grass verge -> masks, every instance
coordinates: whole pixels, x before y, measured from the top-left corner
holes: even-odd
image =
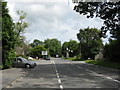
[[[86,60],[85,63],[97,65],[111,68],[115,69],[120,70],[120,63],[111,62],[109,61],[97,60]]]
[[[75,57],[66,59],[67,60],[78,61],[85,61],[83,59],[73,58]]]
[[[3,66],[0,66],[0,69],[3,69]]]

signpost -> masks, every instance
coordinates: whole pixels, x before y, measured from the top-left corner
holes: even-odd
[[[48,52],[46,51],[42,51],[42,55],[48,55]]]
[[[48,54],[48,51],[42,51],[43,58],[45,59]]]

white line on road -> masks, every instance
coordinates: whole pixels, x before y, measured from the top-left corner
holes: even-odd
[[[114,79],[110,77],[104,76],[106,75],[99,74],[95,72],[88,69],[85,69],[87,71],[91,72],[100,76],[106,77],[106,78],[114,81],[120,83],[120,81]],[[77,66],[77,67],[81,69],[82,67],[84,69],[83,67]]]
[[[61,85],[60,84],[60,89],[63,90],[63,86]]]
[[[58,76],[57,74],[57,78],[61,78]]]
[[[61,81],[62,80],[58,79],[58,82],[61,83]]]
[[[107,77],[107,78],[119,83],[120,83],[120,81],[110,78],[112,77]]]
[[[59,85],[60,83],[60,89],[63,90],[63,86],[61,84],[61,80],[59,75],[54,61],[52,61],[54,65],[55,70],[58,80]]]
[[[116,80],[113,81],[120,83],[120,81]]]
[[[60,76],[58,75],[60,74],[56,73],[57,76]]]
[[[107,77],[109,79],[113,79],[111,77]]]

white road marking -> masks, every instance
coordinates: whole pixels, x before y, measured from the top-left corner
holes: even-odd
[[[52,64],[52,61],[51,62]]]
[[[58,82],[61,83],[61,81],[62,80],[58,79]]]
[[[120,83],[120,81],[116,80],[113,81]]]
[[[59,76],[58,72],[57,74],[56,72],[57,76]]]
[[[60,89],[63,90],[63,86],[61,85],[60,84]]]
[[[56,66],[54,61],[51,62],[54,64],[55,71],[58,79],[58,83],[60,84],[60,89],[63,90],[63,86],[61,84],[61,80],[58,73]]]
[[[114,81],[120,83],[120,81],[114,79],[110,77],[104,76],[106,75],[99,74],[93,71],[86,69],[84,70],[91,72],[100,76],[102,76],[106,78]],[[77,67],[81,69],[81,68],[85,69],[83,67],[77,66]]]
[[[109,79],[113,79],[111,77],[107,77]]]
[[[58,76],[57,74],[57,78],[61,78]]]

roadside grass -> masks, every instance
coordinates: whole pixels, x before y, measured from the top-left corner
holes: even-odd
[[[82,59],[80,59],[73,57],[71,58],[65,59],[67,60],[78,61],[85,61]]]
[[[4,68],[2,67],[4,66],[0,66],[0,69]]]
[[[97,60],[86,60],[85,63],[97,65],[111,68],[115,69],[120,70],[120,63],[111,62],[109,61]]]

